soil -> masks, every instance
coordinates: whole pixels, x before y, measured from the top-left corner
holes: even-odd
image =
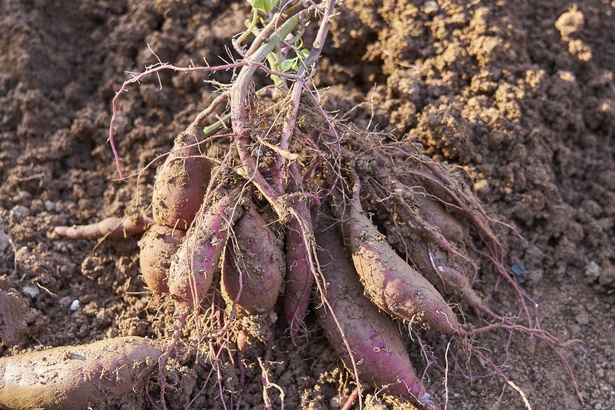
[[[499,229],[508,251],[505,260],[529,295],[539,302],[540,326],[564,340],[580,339],[579,343],[560,349],[575,374],[584,404],[579,401],[563,364],[548,348],[523,334],[495,333],[479,340],[492,353],[508,351],[508,378],[523,390],[534,409],[615,409],[615,382],[615,225],[615,1],[603,0],[439,1],[345,0],[315,78],[318,86],[336,96],[327,102],[359,127],[418,137],[428,155],[461,171],[493,217],[513,226],[519,235],[508,229]],[[54,346],[82,344],[115,336],[168,337],[174,322],[172,304],[150,294],[139,275],[138,238],[100,242],[63,240],[52,233],[53,226],[90,223],[109,216],[149,214],[155,165],[136,177],[155,157],[168,151],[174,138],[211,99],[214,89],[203,74],[163,73],[134,86],[121,99],[115,134],[126,180],[120,181],[107,140],[111,100],[126,78],[159,61],[182,65],[217,64],[230,59],[230,37],[241,31],[249,9],[245,2],[203,1],[58,1],[25,0],[0,2],[0,303],[0,355]],[[338,391],[348,395],[350,379],[317,329],[308,350],[294,348],[281,328],[271,358],[270,381],[284,390],[286,408],[339,408]],[[425,380],[436,399],[451,409],[524,409],[520,396],[498,377],[471,382],[461,377],[445,377],[430,366]],[[205,383],[210,369],[189,354],[172,360],[166,373],[169,408],[222,408],[217,383]],[[240,408],[261,408],[264,401],[257,362],[250,369]],[[516,294],[502,285],[488,288],[490,305],[501,311],[518,308]],[[142,389],[115,401],[97,404],[99,408],[151,408]],[[409,349],[420,375],[427,365],[415,345]],[[159,390],[154,377],[146,393],[156,403]],[[217,81],[230,82],[231,71],[214,76]],[[388,402],[387,407],[413,408],[410,403]],[[236,377],[233,367],[227,363],[224,373]],[[486,267],[481,276],[496,275]]]

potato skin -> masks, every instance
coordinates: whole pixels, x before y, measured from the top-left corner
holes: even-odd
[[[228,246],[222,278],[223,292],[229,304],[236,300],[238,295],[237,306],[239,310],[251,314],[263,313],[272,309],[276,302],[282,286],[286,264],[281,242],[267,226],[265,221],[252,205],[237,224],[235,231],[237,246]],[[242,284],[240,296],[240,279]]]
[[[350,252],[357,272],[365,289],[365,293],[376,306],[394,317],[405,321],[425,325],[435,330],[448,334],[464,332],[454,313],[433,285],[418,272],[410,266],[392,249],[367,216],[363,214],[360,204],[355,200],[348,208],[348,217],[344,222],[344,232],[349,241]]]
[[[414,198],[418,205],[418,212],[421,217],[430,224],[438,228],[441,234],[449,241],[463,242],[467,236],[467,231],[465,226],[449,213],[444,208],[441,204],[434,200],[429,198],[422,194],[415,193]]]
[[[212,162],[203,156],[197,143],[198,140],[190,130],[186,130],[176,138],[173,149],[158,171],[153,192],[153,208],[154,220],[156,224],[187,230],[190,226],[201,206],[211,175]]]
[[[124,218],[114,217],[107,218],[93,224],[72,226],[58,226],[54,228],[55,233],[70,239],[94,239],[105,238],[115,240],[122,239],[130,235],[135,235],[143,232],[154,222],[149,218],[141,216]]]
[[[20,354],[12,357],[0,357],[0,408],[17,409],[85,409],[92,405],[103,403],[108,399],[130,392],[148,375],[156,368],[158,359],[162,353],[162,346],[154,341],[137,337],[123,337],[100,341],[86,345],[70,347],[60,347],[37,352]]]
[[[379,311],[363,294],[363,289],[350,258],[345,251],[341,237],[334,229],[317,233],[318,257],[323,275],[326,281],[326,296],[334,313],[338,320],[354,358],[360,377],[378,389],[385,386],[388,394],[403,395],[412,395],[416,400],[424,405],[431,402],[430,397],[421,381],[417,377],[403,343],[396,330],[387,316]],[[319,320],[329,341],[348,369],[352,369],[350,357],[337,325],[324,303],[320,303],[317,312]]]
[[[140,243],[140,268],[143,279],[150,290],[155,294],[161,294],[170,292],[167,282],[167,278],[171,260],[177,251],[186,233],[187,232],[162,225],[153,225],[142,237]]]
[[[291,338],[295,345],[304,345],[307,341],[304,320],[310,301],[314,280],[313,270],[309,258],[309,249],[305,244],[299,219],[295,218],[288,223],[286,237],[286,274],[284,279],[286,285],[283,300],[283,309],[285,317],[289,323]],[[302,201],[297,201],[294,206],[299,218],[301,218],[306,230],[313,231],[312,219],[307,203]]]
[[[196,220],[192,227],[188,230],[184,239],[172,259],[168,277],[169,292],[179,305],[180,309],[193,309],[197,306],[208,291],[226,245],[231,228],[243,214],[244,208],[240,203],[242,194],[240,189],[235,189],[228,191],[221,189],[212,203],[207,205],[203,204],[203,212],[199,212]]]

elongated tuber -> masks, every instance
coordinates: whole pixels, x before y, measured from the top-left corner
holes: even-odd
[[[320,303],[317,312],[327,338],[348,369],[352,369],[351,359],[343,339],[347,341],[354,358],[360,377],[378,389],[385,388],[388,393],[399,395],[410,395],[427,409],[437,409],[415,371],[399,335],[387,316],[379,311],[363,294],[363,289],[352,263],[343,246],[340,236],[331,228],[317,234],[318,257],[322,272],[327,284],[325,293],[333,312],[328,311],[325,304]],[[338,327],[333,317],[335,314],[342,331]]]
[[[141,383],[157,366],[157,362],[162,353],[162,348],[157,342],[137,337],[122,337],[105,340],[82,346],[64,347],[0,358],[0,408],[17,409],[32,409],[36,408],[55,409],[85,409],[92,405],[103,403],[108,399],[128,393]]]

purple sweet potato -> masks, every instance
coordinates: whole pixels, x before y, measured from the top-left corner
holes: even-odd
[[[484,301],[472,287],[470,278],[447,264],[445,255],[441,251],[437,250],[430,251],[428,243],[418,241],[413,243],[410,249],[412,253],[412,259],[419,272],[431,282],[435,286],[441,289],[444,293],[452,295],[457,294],[459,298],[470,306],[484,312],[492,313]]]
[[[162,348],[158,343],[140,337],[124,337],[100,341],[88,345],[69,347],[60,347],[38,352],[20,354],[10,357],[0,358],[0,408],[17,409],[43,408],[48,409],[85,409],[93,405],[104,403],[109,399],[128,393],[137,387],[157,366],[157,362],[162,353]]]
[[[363,289],[353,265],[343,246],[340,236],[335,230],[331,229],[317,234],[316,239],[318,246],[318,257],[323,275],[327,283],[326,293],[332,312],[327,309],[323,302],[317,310],[319,319],[329,341],[348,369],[352,369],[351,359],[344,341],[345,338],[352,353],[360,378],[378,389],[385,388],[388,393],[396,395],[411,395],[419,403],[430,410],[436,408],[425,388],[413,369],[409,356],[400,337],[388,317],[379,311],[363,294]],[[334,314],[340,324],[339,328],[334,319]]]
[[[173,149],[157,173],[152,198],[154,218],[156,224],[187,230],[194,219],[196,214],[199,210],[204,197],[211,174],[212,162],[201,154],[195,133],[189,128],[177,137]]]
[[[265,221],[252,205],[238,222],[235,228],[235,234],[236,244],[229,244],[225,258],[225,264],[222,276],[222,287],[224,295],[231,305],[234,301],[239,314],[247,313],[251,315],[264,313],[272,310],[277,300],[282,286],[285,267],[285,259],[281,246],[281,242],[267,226]]]
[[[414,198],[418,205],[418,213],[425,221],[438,228],[441,234],[449,241],[456,241],[461,242],[466,239],[467,233],[463,224],[445,210],[437,201],[430,198],[421,193],[415,192]]]
[[[178,250],[172,259],[168,277],[169,291],[176,301],[185,307],[194,307],[200,303],[210,286],[229,236],[230,229],[243,213],[243,207],[238,202],[240,198],[240,192],[238,188],[230,191],[221,190],[218,194],[218,199],[208,205],[203,204],[204,212],[199,212],[193,226],[188,230],[184,239]]]
[[[153,225],[142,237],[140,243],[140,268],[143,279],[146,284],[151,291],[156,294],[168,293],[169,290],[167,282],[167,278],[170,267],[170,261],[177,251],[186,233],[187,232],[162,225]]]
[[[288,224],[288,229],[286,239],[286,248],[287,268],[285,280],[286,285],[283,303],[284,314],[289,323],[292,341],[296,346],[305,343],[303,339],[304,327],[303,319],[309,305],[312,287],[314,282],[311,266],[308,260],[308,250],[305,245],[298,222],[294,220]]]
[[[363,213],[358,197],[358,192],[355,192],[355,198],[347,208],[347,214],[344,223],[344,233],[348,240],[354,264],[364,286],[366,294],[377,307],[393,316],[402,320],[424,325],[444,333],[458,333],[462,331],[461,327],[454,313],[432,284],[413,268],[406,263],[389,245],[384,237]]]
[[[295,345],[300,345],[305,343],[304,317],[308,308],[314,280],[311,264],[309,260],[309,250],[306,246],[300,220],[294,219],[288,223],[286,239],[286,275],[285,279],[286,285],[283,301],[284,314],[290,325],[290,331],[292,340]],[[298,201],[293,205],[304,226],[304,231],[312,232],[312,218],[306,202]]]
[[[58,226],[53,229],[58,235],[66,237],[70,239],[97,239],[105,237],[109,239],[124,239],[126,236],[139,234],[146,230],[153,222],[151,219],[144,217],[125,218],[113,217],[109,217],[93,224],[73,226]]]

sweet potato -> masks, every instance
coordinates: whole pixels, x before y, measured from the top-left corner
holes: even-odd
[[[462,242],[466,237],[467,233],[465,227],[455,218],[444,209],[444,207],[434,200],[420,193],[416,192],[414,195],[414,199],[418,206],[418,213],[425,221],[438,228],[441,234],[449,241],[453,241]]]
[[[300,345],[305,343],[304,336],[305,331],[303,320],[309,305],[312,287],[314,282],[314,278],[311,265],[308,259],[308,254],[309,250],[306,248],[299,221],[295,219],[289,222],[286,238],[286,257],[287,263],[285,280],[286,284],[285,292],[283,300],[283,306],[284,314],[289,323],[291,336],[292,340],[295,345]],[[307,211],[307,206],[302,206],[302,210]],[[311,221],[307,227],[311,229]]]
[[[355,189],[353,202],[345,209],[347,213],[344,223],[344,233],[348,240],[354,264],[364,286],[366,294],[376,306],[393,316],[402,320],[424,325],[444,333],[457,333],[461,332],[461,327],[450,307],[430,282],[408,264],[390,247],[385,238],[362,211],[358,195],[358,181],[355,181]]]
[[[343,340],[345,338],[352,352],[360,378],[377,388],[385,388],[388,393],[398,395],[411,395],[426,408],[432,409],[436,408],[420,379],[416,375],[402,341],[388,317],[379,311],[363,294],[363,289],[353,265],[342,244],[341,236],[333,229],[320,232],[315,236],[318,246],[318,257],[323,275],[327,283],[326,293],[332,312],[328,311],[322,302],[317,310],[319,319],[329,341],[348,369],[352,369],[350,356]],[[339,323],[343,336],[334,319],[334,314]]]
[[[85,409],[92,405],[104,403],[108,399],[130,392],[148,375],[157,367],[157,361],[163,352],[159,344],[147,339],[135,337],[123,337],[100,341],[88,345],[69,347],[60,347],[42,351],[0,358],[0,408],[17,409],[43,408],[48,409]]]
[[[151,291],[156,294],[168,293],[167,277],[170,266],[170,261],[179,248],[181,242],[187,232],[162,225],[153,225],[142,237],[140,243],[140,268],[143,279],[146,284]]]
[[[58,226],[54,228],[55,233],[70,239],[97,239],[105,237],[109,239],[122,239],[129,235],[134,235],[139,234],[146,230],[153,222],[151,219],[144,217],[129,217],[125,218],[113,217],[109,217],[93,224],[73,226]]]
[[[208,205],[202,204],[204,211],[200,212],[193,225],[187,232],[183,242],[172,259],[168,277],[169,291],[176,301],[185,307],[193,307],[201,301],[211,284],[214,272],[217,268],[229,236],[229,230],[243,213],[243,207],[237,203],[240,198],[240,189],[235,189],[230,191],[220,190],[217,200]]]
[[[153,207],[154,221],[158,224],[180,229],[187,230],[199,209],[204,197],[211,174],[212,162],[201,154],[196,134],[189,128],[176,138],[173,149],[157,173],[152,199]]]
[[[461,300],[465,302],[471,307],[476,308],[484,312],[491,312],[484,301],[472,287],[470,278],[452,267],[447,265],[445,256],[441,251],[437,250],[430,251],[428,243],[418,242],[411,246],[412,258],[419,272],[431,282],[435,286],[441,286],[444,293],[451,294],[457,294]]]
[[[229,242],[222,277],[222,286],[223,292],[230,305],[234,302],[239,314],[246,313],[251,315],[264,313],[272,309],[276,302],[282,286],[285,267],[285,261],[281,246],[281,242],[267,226],[265,221],[252,205],[238,222],[235,229],[236,246]]]
[[[286,286],[283,301],[283,308],[284,314],[289,323],[291,338],[295,345],[306,344],[304,318],[308,308],[314,280],[313,268],[310,259],[310,250],[306,243],[306,235],[310,235],[313,231],[313,223],[308,201],[302,193],[304,188],[302,181],[303,177],[296,163],[291,163],[289,167],[290,178],[288,182],[287,191],[298,195],[291,204],[297,215],[287,224],[286,245],[286,263],[287,267],[285,280]]]

